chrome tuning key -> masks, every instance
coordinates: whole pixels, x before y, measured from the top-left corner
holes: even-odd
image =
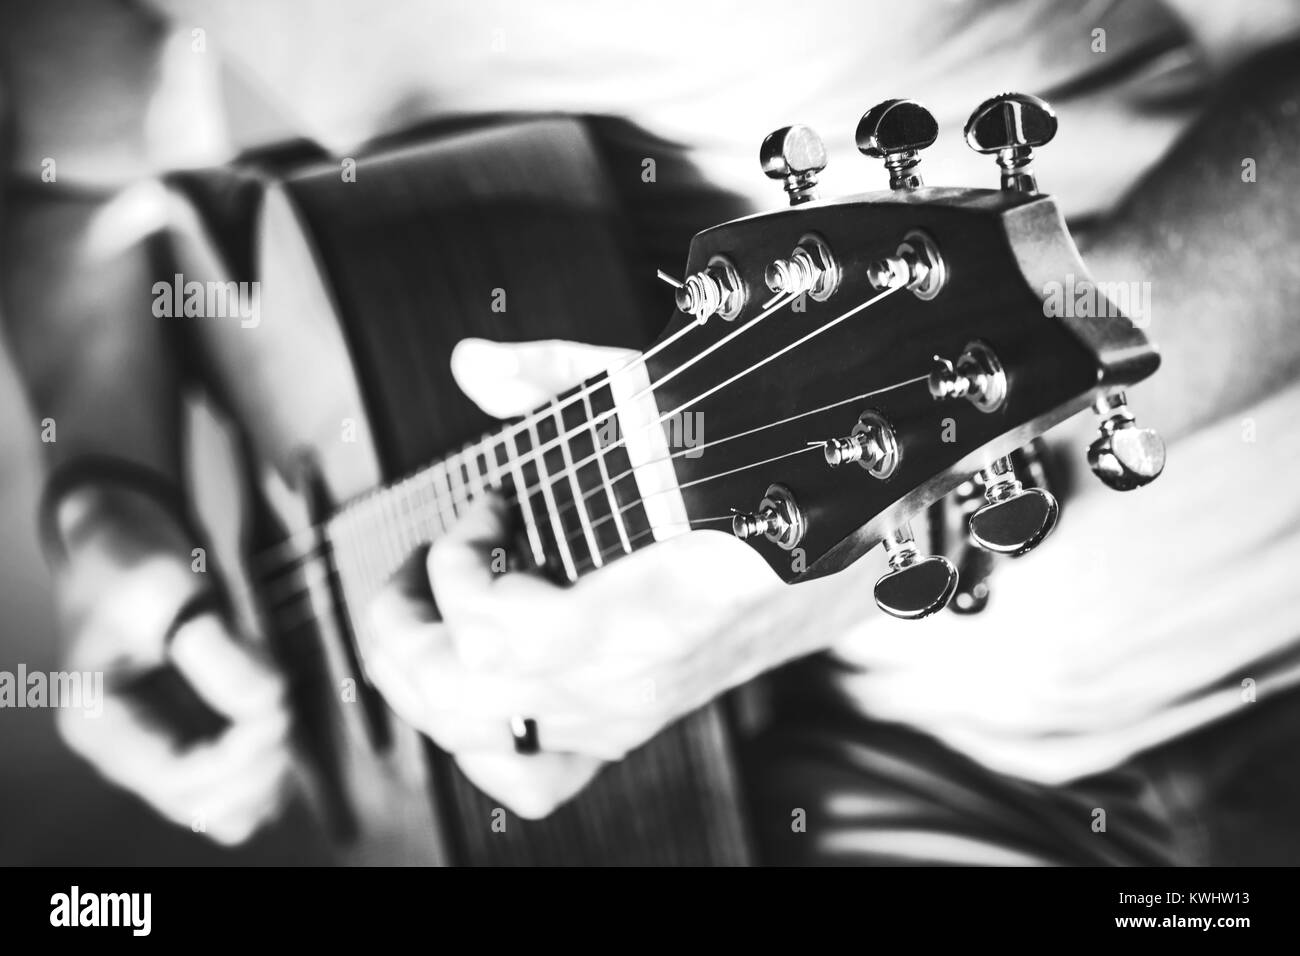
[[[923,557],[919,554],[910,526],[906,524],[893,530],[884,540],[890,570],[877,581],[874,588],[874,598],[881,610],[892,616],[903,619],[920,619],[943,609],[951,599],[957,587],[958,575],[954,565],[945,557],[936,555]]]
[[[911,99],[891,99],[878,104],[864,114],[857,127],[856,138],[858,149],[868,157],[882,159],[890,175],[890,188],[910,190],[924,185],[918,167],[921,151],[936,142],[938,128],[933,115],[924,107]]]
[[[874,477],[882,480],[892,476],[901,458],[901,448],[891,425],[878,412],[866,411],[861,415],[848,436],[830,440],[824,444],[825,460],[830,467],[837,467],[849,463],[856,463]]]
[[[815,301],[822,302],[830,298],[838,288],[842,277],[841,268],[825,241],[816,235],[808,234],[801,239],[789,257],[775,260],[765,269],[765,283],[772,292],[789,296],[796,296],[806,293]]]
[[[867,278],[873,288],[882,292],[888,289],[906,287],[922,300],[934,299],[946,284],[948,276],[947,267],[934,242],[929,236],[917,229],[907,234],[893,255],[871,262],[867,267]]]
[[[756,513],[738,513],[733,518],[732,527],[734,535],[742,541],[761,536],[787,550],[791,550],[799,545],[807,531],[807,518],[788,488],[778,484],[770,485]]]
[[[1100,398],[1094,407],[1101,420],[1099,437],[1089,446],[1087,457],[1092,471],[1105,484],[1114,490],[1130,491],[1148,484],[1161,474],[1165,465],[1166,452],[1164,442],[1155,430],[1137,427],[1134,416],[1127,406],[1125,392],[1119,391]]]
[[[1051,106],[1040,98],[1028,94],[1009,93],[996,96],[980,104],[970,116],[964,130],[966,143],[975,151],[985,154],[996,154],[1001,173],[1002,189],[1036,193],[1038,189],[1035,175],[1031,168],[1034,148],[1044,146],[1054,138],[1058,127],[1057,118]]]
[[[723,256],[714,256],[706,269],[691,275],[676,289],[675,298],[677,308],[684,313],[693,315],[701,325],[714,315],[731,322],[741,314],[747,298],[746,288],[734,265]]]
[[[808,126],[795,125],[778,129],[765,138],[760,149],[760,160],[763,171],[770,178],[782,181],[792,206],[815,200],[818,174],[827,166],[827,155],[824,143],[818,134]]]
[[[980,411],[990,413],[1000,409],[1007,398],[1008,388],[1006,374],[997,356],[987,345],[977,341],[969,344],[955,363],[936,355],[928,383],[931,394],[937,400],[966,399]]]
[[[1016,476],[1011,459],[1002,456],[977,475],[984,488],[986,503],[971,514],[968,523],[971,540],[980,548],[997,554],[1022,555],[1033,549],[1051,533],[1059,518],[1059,506],[1055,497],[1043,488],[1025,488]]]

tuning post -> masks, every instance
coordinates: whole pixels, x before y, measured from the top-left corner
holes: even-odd
[[[969,516],[968,525],[972,541],[979,547],[992,553],[1016,556],[1027,553],[1044,540],[1054,528],[1059,516],[1059,505],[1055,497],[1044,489],[1035,487],[1026,489],[1017,477],[1009,457],[1001,457],[977,474],[983,486],[986,503]]]
[[[1002,408],[1008,393],[1007,377],[1000,361],[994,352],[985,344],[977,341],[969,344],[955,363],[936,355],[928,380],[928,386],[932,396],[937,400],[966,399],[981,412],[990,413]]]
[[[864,114],[857,127],[856,140],[859,150],[869,157],[882,159],[890,175],[890,188],[912,190],[924,185],[917,167],[920,161],[920,151],[932,145],[937,137],[938,127],[933,115],[917,102],[907,99],[891,99],[876,105]]]
[[[823,142],[819,135],[809,127],[801,125],[779,128],[765,138],[760,149],[760,163],[765,174],[770,178],[782,181],[791,205],[799,205],[816,199],[818,175],[827,165],[827,153]]]
[[[714,256],[706,269],[688,276],[675,293],[676,306],[681,312],[693,315],[699,324],[704,324],[712,315],[717,315],[725,321],[732,321],[742,313],[747,297],[746,288],[734,265],[723,256]]]
[[[875,411],[867,411],[862,413],[848,436],[827,441],[823,445],[825,460],[830,467],[837,467],[849,463],[856,463],[874,477],[882,480],[891,476],[897,468],[901,457],[901,448],[892,427],[885,418]]]
[[[1031,193],[1038,192],[1036,177],[1031,168],[1034,148],[1044,146],[1054,138],[1058,127],[1057,118],[1051,106],[1040,98],[1026,94],[1009,93],[993,97],[978,106],[969,118],[964,131],[966,144],[981,154],[995,154],[1001,171],[1001,187],[1005,190],[1015,190]]]
[[[793,297],[806,293],[816,301],[827,301],[838,288],[842,274],[840,266],[827,245],[820,237],[810,234],[801,239],[789,258],[777,258],[765,269],[765,282],[772,292]]]
[[[903,619],[919,619],[939,611],[947,605],[956,590],[958,579],[957,571],[951,562],[941,555],[921,557],[909,524],[905,524],[890,532],[883,541],[890,570],[877,581],[874,588],[874,596],[877,604],[886,614]]]
[[[802,541],[807,529],[807,518],[788,488],[777,483],[770,486],[757,511],[753,513],[737,513],[733,518],[732,527],[734,535],[742,541],[761,536],[787,550],[792,550]]]
[[[1102,482],[1112,489],[1122,491],[1134,490],[1151,482],[1161,474],[1165,465],[1166,449],[1163,441],[1157,432],[1151,429],[1137,427],[1134,415],[1128,408],[1125,392],[1117,391],[1099,398],[1093,408],[1101,418],[1099,437],[1089,446],[1087,457],[1091,469]]]
[[[913,230],[906,235],[894,254],[872,262],[867,267],[867,279],[874,288],[879,291],[906,287],[922,300],[929,300],[938,295],[947,282],[948,272],[946,264],[933,240],[920,230]]]

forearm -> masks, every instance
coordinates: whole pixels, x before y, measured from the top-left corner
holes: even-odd
[[[69,461],[93,456],[124,459],[174,479],[179,474],[177,362],[169,352],[167,328],[152,313],[153,257],[148,239],[122,244],[95,220],[104,215],[104,203],[79,196],[39,196],[40,186],[11,193],[3,226],[4,253],[3,306],[8,344],[25,385],[47,466],[55,468]]]
[[[0,12],[0,55],[4,58],[7,102],[3,211],[0,218],[0,306],[6,339],[26,391],[45,463],[52,468],[90,457],[120,459],[174,481],[178,475],[178,429],[177,364],[167,345],[171,330],[152,313],[153,236],[163,226],[162,204],[134,186],[149,182],[153,173],[147,134],[150,101],[157,84],[161,32],[144,11],[86,0],[61,0],[59,4],[11,3]]]
[[[1300,173],[1300,67],[1294,45],[1257,60],[1228,82],[1207,113],[1110,218],[1081,242],[1084,258],[1098,282],[1149,282],[1151,317],[1149,332],[1160,347],[1164,363],[1157,374],[1131,392],[1141,420],[1173,439],[1242,409],[1292,380],[1300,361],[1295,302],[1300,289],[1300,262],[1290,253],[1300,241]],[[1245,160],[1253,161],[1254,178],[1243,176]],[[1122,143],[1116,143],[1116,162],[1123,162]]]

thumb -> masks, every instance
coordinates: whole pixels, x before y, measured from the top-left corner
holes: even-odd
[[[217,614],[204,614],[185,623],[176,633],[170,649],[172,661],[199,695],[212,707],[231,718],[250,717],[265,713],[283,705],[285,688],[278,673],[260,652],[236,640]]]
[[[458,343],[451,356],[452,373],[460,389],[487,413],[497,418],[507,418],[533,410],[558,393],[601,372],[620,367],[638,353],[631,350],[591,345],[562,340],[547,340],[519,343],[498,343],[476,338],[467,338]]]

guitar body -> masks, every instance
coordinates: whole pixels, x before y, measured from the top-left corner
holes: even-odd
[[[292,674],[303,750],[315,798],[347,861],[372,863],[729,865],[752,862],[737,772],[721,704],[689,717],[602,774],[581,796],[542,822],[506,816],[462,775],[451,760],[391,714],[367,683],[354,639],[357,596],[345,594],[309,529],[333,508],[413,471],[493,427],[494,423],[458,391],[448,368],[451,349],[468,335],[506,342],[558,338],[638,349],[653,340],[668,310],[639,309],[652,274],[640,258],[588,132],[576,120],[544,119],[464,130],[412,144],[386,146],[358,159],[353,174],[324,158],[274,162],[213,180],[178,179],[191,210],[180,209],[175,249],[181,273],[217,279],[258,279],[262,285],[258,324],[212,321],[191,331],[207,389],[244,439],[248,474],[242,567],[248,615]],[[255,260],[240,244],[256,232]]]

